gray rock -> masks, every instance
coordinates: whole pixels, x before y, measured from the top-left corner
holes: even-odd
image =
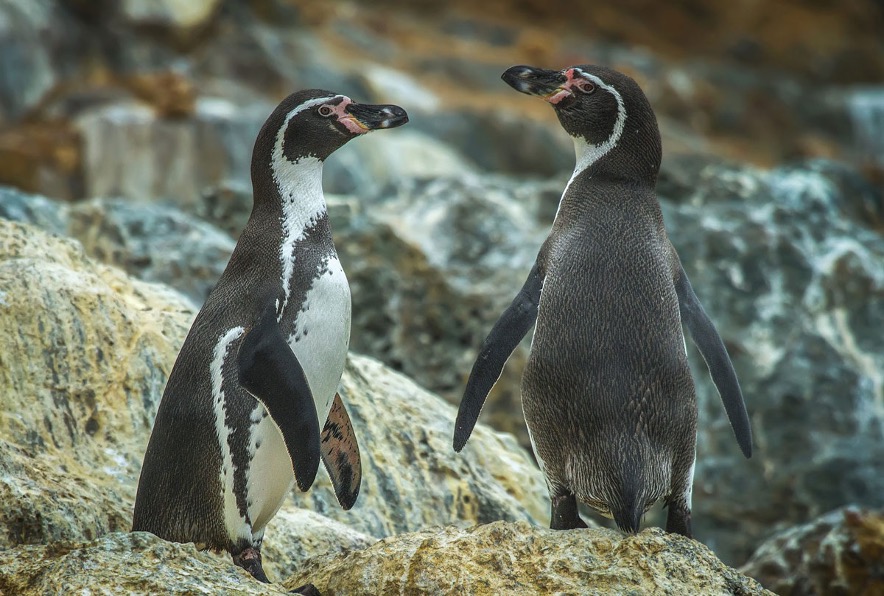
[[[740,456],[702,360],[688,343],[700,400],[700,429],[694,503],[695,532],[726,561],[743,561],[759,538],[847,503],[880,507],[884,486],[884,375],[884,341],[878,331],[884,316],[884,239],[854,217],[867,200],[841,191],[859,182],[846,183],[843,170],[817,164],[766,171],[710,165],[679,205],[663,203],[668,229],[695,288],[730,350],[744,391],[755,435],[756,453],[748,463]]]
[[[853,507],[846,507],[828,513],[805,524],[779,532],[764,542],[740,571],[755,578],[767,588],[780,594],[884,594],[884,510],[872,510]]]
[[[227,179],[249,181],[252,148],[257,133],[273,106],[261,103],[241,107],[225,99],[203,97],[197,100],[193,117],[183,119],[166,119],[158,117],[149,107],[136,103],[117,103],[87,111],[76,120],[83,139],[85,196],[115,196],[144,201],[174,201],[186,209],[191,209],[197,204],[204,189]]]
[[[51,200],[45,197],[24,193],[12,187],[0,186],[0,217],[12,221],[31,224],[49,232],[60,235],[65,235],[67,230],[67,222],[68,206]]]
[[[0,74],[0,122],[17,120],[28,109],[35,105],[57,81],[58,75],[52,63],[51,45],[46,43],[46,35],[53,36],[51,27],[53,6],[49,0],[18,0],[4,2],[0,7]]]
[[[133,203],[123,199],[94,199],[74,205],[70,210],[69,233],[82,242],[87,254],[102,262],[114,265],[142,280],[165,283],[184,293],[198,305],[203,303],[221,275],[236,243],[228,235],[211,225],[170,206]]]

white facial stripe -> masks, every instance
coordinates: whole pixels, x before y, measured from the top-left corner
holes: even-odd
[[[342,103],[351,101],[344,96],[339,95],[332,97],[315,98],[302,103],[289,113],[277,134],[271,159],[271,168],[273,179],[282,200],[283,216],[283,238],[280,248],[280,258],[283,270],[282,280],[284,296],[283,304],[276,304],[278,321],[281,319],[289,297],[289,288],[294,268],[293,248],[295,243],[305,237],[306,230],[325,214],[327,209],[322,188],[322,163],[317,157],[304,157],[295,162],[289,161],[284,155],[284,146],[285,132],[292,118],[307,109],[341,98]]]
[[[590,144],[583,138],[579,136],[573,137],[575,147],[576,161],[575,169],[562,194],[563,199],[573,181],[587,168],[613,149],[619,141],[623,133],[627,116],[624,101],[618,91],[612,86],[607,84],[598,77],[576,68],[572,69],[581,76],[593,82],[599,88],[608,92],[616,99],[618,106],[618,115],[611,134],[605,141],[597,145]],[[558,207],[561,208],[561,199]]]
[[[234,537],[251,538],[246,519],[240,515],[234,492],[234,476],[235,468],[232,461],[232,455],[228,440],[230,434],[226,422],[226,410],[223,386],[223,377],[224,367],[230,344],[241,336],[244,331],[244,327],[234,327],[222,334],[215,346],[210,369],[216,432],[222,455],[222,468],[220,474],[224,507],[224,521],[229,536]]]

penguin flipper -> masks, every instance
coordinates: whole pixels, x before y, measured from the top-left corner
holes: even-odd
[[[359,492],[361,481],[361,463],[359,449],[349,416],[337,392],[321,435],[321,457],[332,482],[336,496],[343,509],[348,510],[354,505]]]
[[[237,358],[240,385],[263,404],[281,432],[292,463],[295,476],[299,489],[306,492],[313,483],[318,469],[320,456],[320,438],[319,425],[313,398],[307,379],[302,367],[283,336],[276,319],[276,312],[272,301],[252,328],[248,330],[240,346]]]
[[[732,362],[720,337],[713,323],[709,318],[693,289],[686,274],[679,264],[678,278],[674,281],[679,302],[681,318],[690,332],[694,342],[706,363],[720,396],[739,445],[746,458],[752,457],[752,434],[748,415],[740,387]]]
[[[474,364],[456,417],[453,446],[456,453],[461,451],[474,428],[488,394],[497,381],[508,358],[536,320],[543,281],[539,264],[535,263],[525,283],[510,305],[501,315],[486,338]]]

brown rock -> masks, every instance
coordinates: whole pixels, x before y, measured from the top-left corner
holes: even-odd
[[[754,581],[721,563],[708,548],[695,541],[654,528],[629,537],[607,529],[559,531],[538,528],[524,522],[495,522],[466,529],[434,528],[384,539],[369,548],[339,557],[322,557],[308,561],[303,569],[284,583],[290,589],[311,580],[324,596],[368,594],[470,594],[474,595],[578,593],[583,594],[770,594]]]
[[[193,544],[177,544],[164,541],[148,533],[117,533],[107,535],[88,543],[58,543],[47,546],[21,546],[0,552],[0,593],[23,596],[53,594],[220,594],[254,595],[285,594],[278,586],[257,582],[242,569],[211,554],[197,551]]]
[[[831,512],[811,522],[777,534],[765,542],[742,568],[742,572],[757,579],[767,588],[779,594],[798,594],[807,595],[842,594],[856,596],[870,596],[884,594],[884,511],[846,507]]]

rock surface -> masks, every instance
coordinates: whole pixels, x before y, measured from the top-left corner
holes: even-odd
[[[326,475],[322,473],[310,493],[293,493],[297,505],[320,513],[365,533],[378,537],[416,530],[433,525],[484,523],[500,519],[546,523],[549,510],[547,492],[541,475],[529,455],[522,450],[512,436],[481,427],[474,433],[469,450],[456,455],[450,447],[455,410],[407,378],[370,359],[351,354],[340,389],[341,396],[348,409],[362,454],[363,478],[359,497],[351,511],[341,511]]]
[[[26,225],[0,220],[0,431],[4,447],[0,453],[0,519],[5,530],[0,546],[89,539],[128,527],[140,464],[164,383],[195,311],[189,302],[165,286],[132,280],[119,270],[91,261],[77,242],[50,235]],[[455,523],[466,524],[500,519],[536,521],[546,517],[548,504],[540,472],[512,437],[479,427],[472,452],[457,456],[449,448],[454,409],[409,380],[368,358],[352,355],[348,362],[341,389],[361,445],[364,479],[357,505],[348,513],[339,508],[324,471],[311,493],[297,495],[297,503],[341,521],[348,528],[291,510],[272,522],[266,542],[286,559],[293,561],[333,549],[365,546],[372,538],[431,525]],[[293,528],[311,528],[304,538]],[[290,528],[276,532],[275,528],[288,522]]]
[[[434,528],[385,539],[366,549],[338,557],[321,557],[312,560],[297,574],[285,582],[286,587],[297,587],[310,579],[323,595],[364,594],[471,594],[477,595],[577,593],[584,594],[694,594],[751,595],[770,594],[754,581],[725,566],[706,548],[697,542],[656,529],[629,536],[605,529],[561,531],[536,528],[526,523],[496,522],[466,529]]]
[[[740,571],[757,579],[767,588],[779,594],[844,594],[869,596],[884,593],[884,511],[848,507],[833,511],[806,524],[778,533],[764,542]]]
[[[0,550],[0,593],[25,596],[51,594],[222,594],[251,595],[285,594],[285,590],[276,586],[257,582],[245,571],[208,553],[197,551],[193,544],[177,544],[164,541],[146,532],[128,533],[114,532],[87,543],[58,542],[48,545],[21,546],[10,550]]]
[[[0,546],[90,539],[106,532],[128,527],[136,480],[146,439],[165,380],[193,313],[187,301],[169,288],[129,279],[122,271],[90,261],[77,242],[50,235],[30,227],[0,219],[0,434],[3,444],[0,454],[0,521]]]

